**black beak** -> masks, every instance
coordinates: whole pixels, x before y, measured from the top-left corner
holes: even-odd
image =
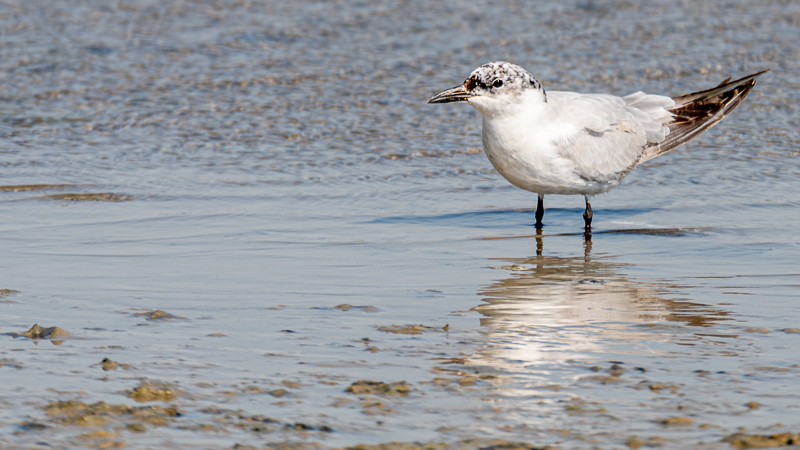
[[[463,85],[462,85],[443,91],[429,99],[427,103],[440,103],[459,102],[466,101],[470,98],[478,95],[469,92]]]

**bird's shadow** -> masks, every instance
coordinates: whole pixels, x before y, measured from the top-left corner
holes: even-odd
[[[381,217],[368,222],[374,224],[418,224],[444,226],[451,226],[486,229],[508,229],[509,227],[526,226],[533,228],[535,209],[487,209],[489,210],[470,211],[440,214],[419,214],[397,215]],[[583,224],[582,215],[584,209],[572,208],[548,208],[545,212],[544,224],[546,229],[548,224],[556,226],[573,222]],[[659,208],[614,208],[597,210],[597,215],[602,214],[603,220],[618,220],[654,211]]]

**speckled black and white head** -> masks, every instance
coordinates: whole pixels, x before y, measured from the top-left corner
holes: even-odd
[[[539,82],[527,71],[521,67],[507,62],[492,62],[475,69],[462,85],[444,91],[431,98],[427,103],[467,102],[484,114],[489,114],[499,109],[506,109],[511,105],[530,102],[543,103],[547,102],[545,91]]]

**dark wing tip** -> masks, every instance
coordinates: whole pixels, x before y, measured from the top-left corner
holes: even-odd
[[[712,98],[729,91],[734,90],[744,85],[753,86],[756,79],[771,69],[766,69],[729,82],[730,77],[725,80],[716,87],[679,96],[673,97],[676,103],[676,107],[692,103],[700,102],[704,100]]]
[[[672,98],[677,102],[675,106],[669,109],[673,116],[672,121],[668,125],[670,132],[664,141],[646,150],[639,163],[651,159],[695,138],[719,122],[737,107],[754,87],[758,77],[769,71],[768,69],[732,81],[728,78],[716,87]]]

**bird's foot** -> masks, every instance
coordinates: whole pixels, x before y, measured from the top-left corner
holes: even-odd
[[[585,223],[585,231],[587,232],[591,232],[591,225],[593,217],[593,212],[591,207],[588,201],[587,201],[586,205],[586,209],[583,215],[583,216]]]

